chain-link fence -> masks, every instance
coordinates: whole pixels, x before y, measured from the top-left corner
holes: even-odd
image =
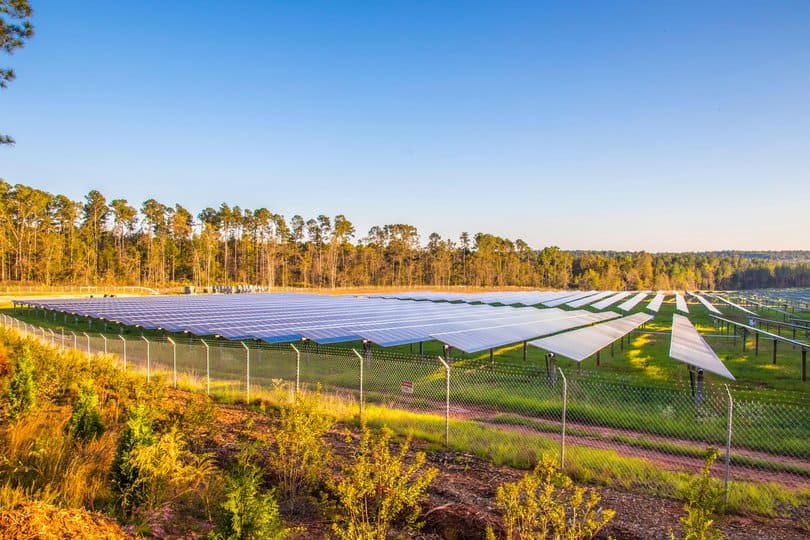
[[[727,481],[773,482],[793,488],[810,488],[810,409],[806,402],[787,399],[761,400],[722,385],[697,386],[670,382],[648,387],[600,372],[576,371],[564,372],[552,364],[544,367],[392,354],[377,350],[318,346],[314,343],[274,344],[207,339],[151,337],[83,332],[54,332],[2,315],[3,323],[60,347],[116,354],[122,369],[143,371],[150,378],[160,371],[170,385],[192,379],[208,392],[230,392],[246,400],[283,385],[293,388],[320,386],[322,392],[339,396],[369,421],[392,424],[415,435],[481,455],[497,462],[528,466],[541,453],[555,453],[567,469],[633,482],[660,471],[699,471],[709,446],[720,451],[714,472]]]

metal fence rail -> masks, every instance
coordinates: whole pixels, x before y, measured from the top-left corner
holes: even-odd
[[[163,372],[168,384],[176,386],[188,377],[197,381],[209,392],[229,391],[246,399],[285,384],[292,388],[320,386],[323,392],[339,395],[357,406],[358,415],[369,415],[373,406],[432,416],[401,415],[417,432],[426,430],[424,418],[435,418],[431,433],[442,443],[463,446],[497,461],[509,456],[512,463],[530,463],[541,452],[554,452],[567,468],[586,462],[593,464],[609,456],[644,458],[660,469],[698,472],[708,446],[721,451],[715,472],[727,482],[745,480],[779,483],[791,487],[810,488],[810,412],[808,404],[786,400],[762,401],[719,385],[706,386],[701,399],[695,399],[689,386],[675,383],[647,387],[592,372],[565,373],[561,370],[445,359],[317,346],[310,342],[280,345],[195,338],[177,339],[86,332],[65,334],[37,327],[2,314],[0,322],[57,347],[74,348],[82,352],[115,354],[122,369],[141,371],[150,377]],[[481,430],[495,430],[503,436],[486,438]]]

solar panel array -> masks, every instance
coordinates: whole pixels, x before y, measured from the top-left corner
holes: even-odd
[[[268,342],[285,342],[306,339],[325,344],[365,339],[382,346],[393,346],[437,339],[466,352],[472,352],[497,347],[604,320],[616,314],[603,315],[585,311],[568,311],[556,308],[527,308],[495,307],[481,304],[422,302],[400,302],[375,298],[292,293],[260,295],[127,298],[64,299],[25,302],[29,305],[129,325],[175,332],[188,332],[198,335],[215,335],[234,340],[256,339]]]
[[[471,293],[467,292],[446,292],[414,291],[416,292],[380,294],[368,295],[373,298],[399,299],[403,300],[456,302],[530,306],[537,305],[549,300],[574,294],[572,291],[500,291]]]
[[[700,369],[734,380],[734,377],[691,323],[687,317],[675,313],[673,319],[670,357]]]
[[[571,359],[580,362],[604,348],[653,318],[650,314],[637,313],[622,318],[536,340],[530,341],[529,344],[536,347]]]

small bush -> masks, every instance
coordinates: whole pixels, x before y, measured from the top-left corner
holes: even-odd
[[[398,453],[392,456],[389,445],[393,432],[384,427],[375,438],[370,428],[363,426],[359,445],[351,460],[343,466],[340,479],[335,482],[333,488],[337,498],[337,517],[332,529],[342,540],[384,540],[396,519],[403,519],[405,526],[414,526],[420,512],[419,502],[438,472],[435,468],[424,468],[425,454],[418,451],[410,463],[406,463],[410,444],[410,437],[401,445]]]
[[[502,512],[506,539],[537,540],[549,538],[570,540],[592,538],[616,515],[613,510],[598,508],[600,497],[596,490],[573,486],[571,479],[560,473],[555,462],[545,454],[532,472],[527,474],[519,481],[504,484],[497,489],[495,507]],[[486,533],[489,539],[495,539],[494,533],[490,528]]]
[[[144,405],[139,405],[131,410],[127,426],[121,434],[112,467],[112,482],[122,508],[126,511],[130,510],[141,502],[143,496],[137,491],[138,486],[137,481],[139,477],[139,472],[132,459],[134,451],[140,446],[147,446],[153,444],[155,440],[152,411]]]
[[[80,388],[73,408],[73,412],[66,428],[69,434],[76,440],[84,442],[94,439],[102,435],[105,430],[98,407],[99,400],[91,381],[86,381]]]
[[[30,348],[27,346],[23,348],[22,354],[17,357],[12,377],[9,383],[5,399],[6,403],[6,415],[12,419],[16,419],[25,414],[33,407],[36,401],[36,390],[34,378],[34,368]]]
[[[138,494],[139,505],[143,510],[151,511],[163,506],[172,504],[191,495],[197,496],[199,492],[206,490],[209,478],[217,471],[209,454],[196,455],[188,451],[183,435],[175,426],[166,433],[161,435],[151,444],[136,445],[130,453],[129,461],[137,475],[132,485],[132,490]]]
[[[723,538],[722,533],[714,528],[714,521],[713,516],[720,505],[722,494],[720,487],[711,477],[711,467],[718,456],[717,449],[710,449],[707,454],[702,472],[691,481],[687,490],[687,502],[684,507],[686,515],[680,519],[684,532],[683,540],[718,540]],[[675,539],[674,533],[670,532],[670,539]]]
[[[283,539],[288,532],[281,523],[278,506],[272,491],[261,492],[262,475],[260,469],[253,462],[255,451],[249,447],[242,450],[237,456],[237,462],[227,475],[225,482],[226,499],[222,506],[223,513],[216,530],[211,536],[215,540]]]
[[[299,392],[292,403],[281,408],[279,425],[275,431],[275,444],[271,450],[269,458],[270,465],[279,480],[280,496],[292,511],[303,496],[311,495],[324,478],[327,464],[332,454],[324,436],[334,423],[334,419],[321,412],[320,392],[307,395]]]

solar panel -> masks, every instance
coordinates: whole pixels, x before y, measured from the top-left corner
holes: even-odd
[[[670,357],[700,369],[711,372],[735,381],[734,377],[691,323],[687,317],[674,313],[673,320],[670,353]]]
[[[542,302],[546,307],[555,307],[596,293],[598,291],[590,290],[592,291],[578,292],[565,292],[555,293],[554,296],[550,296],[546,301]]]
[[[581,298],[571,302],[566,303],[567,306],[575,308],[579,308],[602,299],[613,294],[613,291],[604,291],[598,293]]]
[[[689,293],[694,297],[710,311],[710,312],[721,315],[722,313],[713,305],[701,295],[694,292]]]
[[[651,315],[643,313],[637,313],[622,318],[583,328],[543,338],[528,343],[533,346],[571,359],[580,362],[604,348],[632,331],[639,326],[652,319]]]
[[[432,333],[431,337],[466,353],[473,353],[521,342],[538,337],[589,324],[614,317],[619,317],[614,313],[595,313],[583,311],[559,311],[541,320],[523,321],[507,324],[487,326],[475,329],[468,329],[439,333]]]
[[[646,308],[651,311],[656,313],[659,311],[666,296],[665,292],[658,291],[654,297],[650,302]]]
[[[687,304],[683,296],[679,292],[675,292],[676,310],[680,311],[684,313],[688,313],[689,312]]]
[[[625,291],[621,291],[623,292],[618,292],[604,299],[590,305],[590,307],[595,309],[602,310],[614,304],[628,296],[633,293]]]
[[[631,310],[648,296],[649,292],[640,292],[635,295],[618,306],[618,310],[619,309],[626,312]]]

